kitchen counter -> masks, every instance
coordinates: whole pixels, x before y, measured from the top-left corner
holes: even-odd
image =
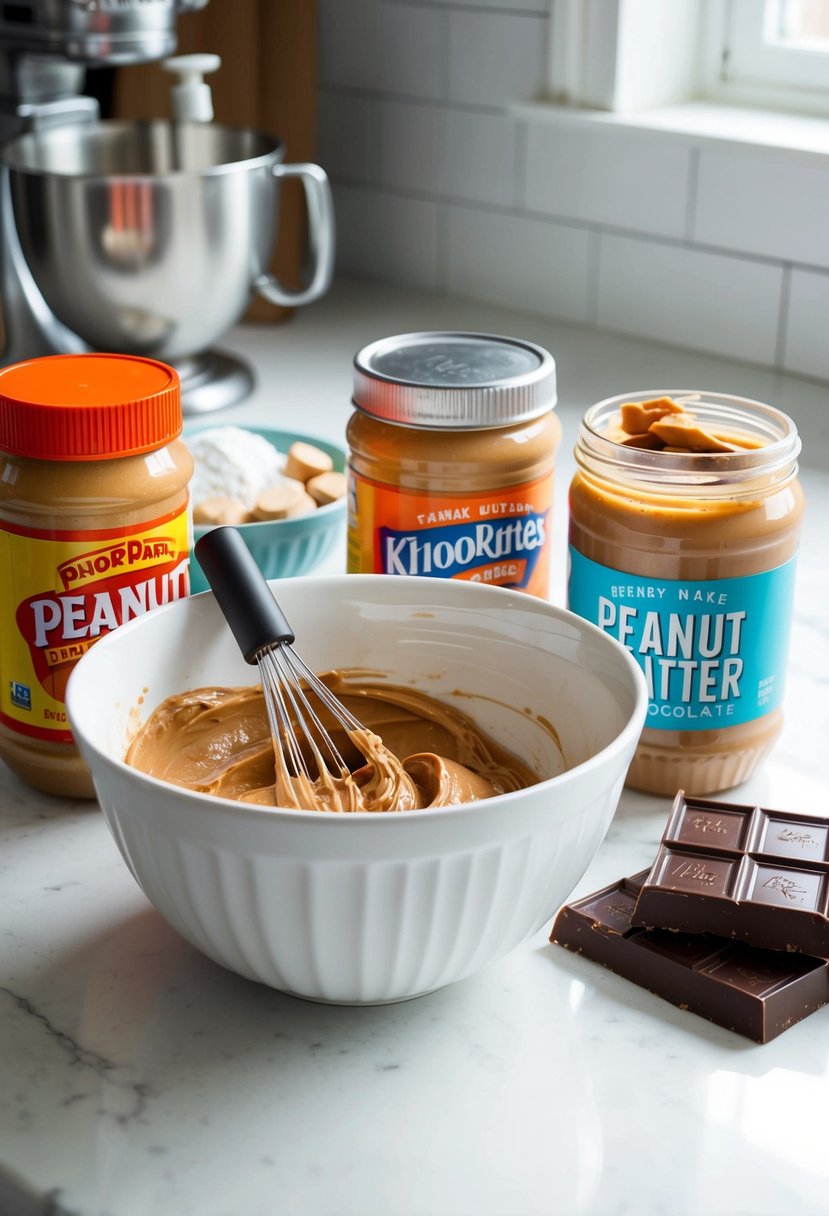
[[[96,807],[36,795],[1,769],[2,897],[0,1000],[0,1216],[436,1216],[611,1215],[825,1214],[829,1182],[825,1127],[829,1082],[829,1006],[763,1047],[710,1024],[547,942],[547,930],[474,978],[405,1004],[344,1009],[307,1003],[240,979],[197,953],[154,911],[130,876]],[[366,341],[394,332],[441,327],[510,333],[543,343],[557,356],[564,443],[559,468],[552,599],[564,603],[566,492],[578,419],[591,402],[629,388],[676,385],[729,391],[775,403],[794,416],[804,438],[803,477],[808,505],[800,562],[783,736],[762,771],[730,798],[828,816],[829,672],[827,525],[829,518],[829,388],[714,358],[594,333],[485,306],[348,282],[283,327],[239,327],[225,345],[253,360],[261,377],[255,397],[214,421],[268,423],[341,440],[349,409],[351,356]],[[625,791],[609,834],[577,890],[585,893],[650,864],[669,802]],[[325,569],[343,568],[340,554]]]

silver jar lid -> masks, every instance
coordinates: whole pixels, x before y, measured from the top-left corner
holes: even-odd
[[[354,405],[363,412],[392,423],[428,428],[477,429],[504,426],[537,418],[556,406],[556,363],[548,351],[534,343],[491,334],[435,331],[397,335],[373,342],[359,351],[354,360]]]

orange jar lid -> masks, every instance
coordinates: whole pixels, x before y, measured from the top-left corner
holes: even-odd
[[[93,353],[48,356],[25,361],[0,369],[0,450],[19,456],[54,461],[89,461],[141,454],[164,446],[182,432],[182,421],[179,374],[172,367],[152,359],[117,354]]]

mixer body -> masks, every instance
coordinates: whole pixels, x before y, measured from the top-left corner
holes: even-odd
[[[254,282],[266,271],[274,246],[278,207],[278,181],[272,169],[283,161],[283,146],[254,131],[199,124],[185,126],[158,122],[80,124],[22,136],[5,147],[2,158],[8,167],[13,217],[23,255],[46,303],[55,316],[94,349],[147,354],[173,363],[205,348],[222,335],[246,309]]]
[[[314,164],[285,165],[283,144],[255,130],[200,122],[100,122],[95,101],[80,94],[84,65],[135,63],[168,55],[175,47],[175,19],[178,12],[204,7],[204,0],[25,0],[15,5],[0,5],[0,174],[0,286],[7,339],[2,361],[88,349],[147,355],[175,364],[181,373],[184,412],[197,413],[227,406],[247,395],[253,384],[252,370],[236,358],[210,349],[212,343],[241,318],[255,290],[275,304],[294,306],[311,302],[328,290],[334,269],[334,221],[330,190],[325,173]],[[304,186],[309,218],[309,279],[301,290],[282,286],[268,271],[277,233],[280,179],[297,176]]]
[[[18,0],[13,4],[0,4],[0,47],[7,53],[31,53],[41,56],[55,56],[88,65],[114,65],[138,63],[161,58],[172,53],[176,45],[175,21],[180,13],[204,8],[208,0]]]

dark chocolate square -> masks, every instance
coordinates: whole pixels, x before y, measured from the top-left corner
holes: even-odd
[[[702,969],[703,973],[717,981],[758,997],[768,996],[783,984],[787,984],[810,972],[821,965],[820,961],[802,955],[756,949],[751,946],[733,946],[719,959]]]
[[[631,921],[636,901],[634,896],[621,888],[610,892],[603,892],[588,902],[580,902],[579,906],[582,913],[609,932],[626,933],[631,927]]]
[[[793,909],[804,909],[810,911],[823,911],[826,903],[826,875],[819,871],[812,871],[801,867],[795,868],[772,863],[758,862],[751,868],[746,877],[743,898],[754,902]]]
[[[829,822],[799,819],[772,812],[764,814],[754,851],[773,856],[787,857],[799,862],[827,862],[829,858]]]
[[[722,849],[740,851],[745,847],[754,809],[753,807],[736,807],[727,810],[719,806],[709,807],[688,801],[672,821],[664,839],[667,843],[697,846],[708,849]]]
[[[688,893],[694,895],[722,896],[729,892],[738,862],[730,859],[675,850],[665,848],[661,855],[661,865],[657,865],[648,885],[658,886],[664,889]]]

